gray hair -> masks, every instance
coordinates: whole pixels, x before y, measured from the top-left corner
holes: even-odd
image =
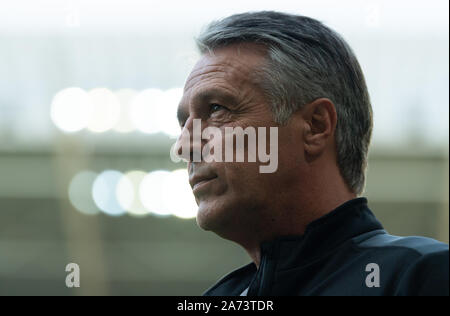
[[[335,135],[337,150],[337,162],[341,173],[347,184],[356,194],[360,195],[364,189],[368,150],[372,129],[372,109],[363,73],[353,52],[341,36],[317,20],[308,17],[268,11],[237,14],[212,23],[197,37],[197,46],[202,54],[224,46],[239,43],[255,43],[265,45],[268,53],[268,63],[257,71],[258,83],[271,103],[275,121],[284,125],[293,113],[304,105],[323,97],[328,98],[334,103],[337,114],[337,123]]]

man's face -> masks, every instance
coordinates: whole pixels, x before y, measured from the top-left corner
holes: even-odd
[[[200,119],[202,130],[207,127],[218,127],[222,132],[222,137],[225,137],[224,127],[266,127],[267,140],[269,137],[269,127],[278,126],[278,170],[273,173],[259,173],[260,162],[247,162],[247,140],[244,147],[245,162],[188,162],[189,180],[198,205],[197,223],[204,229],[213,231],[224,237],[233,238],[244,229],[254,234],[265,228],[262,223],[274,215],[268,211],[282,206],[283,194],[296,179],[293,169],[298,161],[299,149],[298,137],[291,126],[281,127],[276,124],[269,104],[259,87],[251,80],[253,71],[265,63],[265,55],[261,48],[254,45],[235,45],[217,50],[212,54],[205,54],[195,66],[187,80],[184,90],[184,94],[178,109],[180,123],[184,133],[188,130],[192,138],[193,132],[193,119]],[[177,141],[182,142],[183,136]],[[218,141],[224,142],[224,138]]]

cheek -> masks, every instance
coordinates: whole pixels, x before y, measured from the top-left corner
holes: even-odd
[[[224,178],[227,183],[228,188],[227,193],[234,196],[237,199],[253,199],[260,198],[260,196],[264,195],[270,180],[268,174],[261,174],[259,171],[259,163],[226,163],[224,170]]]
[[[303,139],[301,130],[292,126],[286,126],[288,127],[279,128],[279,138],[278,147],[280,166],[286,165],[293,169],[299,166],[303,162],[305,161],[304,148]]]

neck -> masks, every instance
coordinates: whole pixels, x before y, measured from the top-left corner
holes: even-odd
[[[278,206],[272,205],[270,212],[271,216],[264,216],[268,219],[263,222],[257,232],[252,232],[251,238],[244,238],[239,241],[234,240],[245,249],[257,267],[259,268],[261,257],[261,243],[265,241],[269,241],[282,236],[294,236],[303,235],[308,224],[332,211],[339,206],[352,199],[356,198],[356,194],[352,193],[343,182],[339,181],[335,183],[328,182],[329,185],[321,185],[320,189],[311,190],[311,185],[307,192],[302,192],[301,187],[297,190],[293,190],[293,194],[288,198],[284,199],[285,203],[278,203]],[[283,216],[273,216],[277,214],[283,214]],[[267,230],[268,226],[272,228],[270,231]]]

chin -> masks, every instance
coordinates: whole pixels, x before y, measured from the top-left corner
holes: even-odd
[[[232,224],[231,219],[236,216],[233,212],[233,208],[226,204],[230,203],[224,203],[220,201],[216,200],[217,201],[200,201],[198,209],[196,219],[198,226],[202,229],[206,231],[211,231],[216,233],[220,235],[223,232],[229,229]]]
[[[220,220],[216,218],[218,217],[217,213],[221,211],[214,208],[210,205],[208,205],[209,203],[204,202],[200,202],[199,205],[196,218],[197,224],[200,228],[206,231],[215,231],[215,228],[221,225],[217,223],[220,222]]]
[[[247,199],[233,199],[222,197],[212,200],[205,200],[200,202],[196,218],[197,224],[200,228],[206,231],[210,231],[225,239],[237,242],[242,234],[244,232],[248,230],[254,221],[254,213],[249,213],[248,210],[251,209],[251,205]]]

